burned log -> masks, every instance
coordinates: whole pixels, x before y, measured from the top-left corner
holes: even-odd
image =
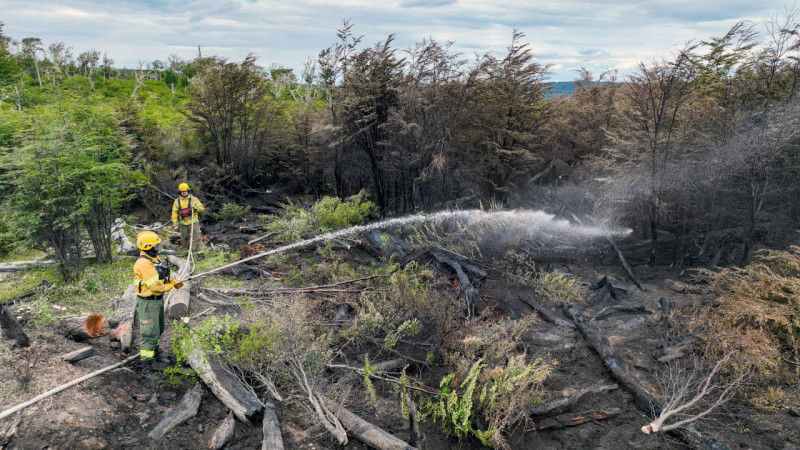
[[[595,422],[613,417],[622,412],[621,408],[610,408],[606,410],[594,411],[589,411],[577,414],[568,413],[559,415],[553,418],[546,419],[534,425],[533,429],[538,431],[551,430],[556,430],[579,425],[590,422]]]
[[[628,276],[638,288],[642,291],[646,291],[645,286],[635,277],[631,268],[626,261],[624,256],[621,251],[617,246],[613,239],[609,237],[606,238],[610,245],[612,249],[617,255],[620,261]]]
[[[231,371],[225,364],[215,358],[210,358],[198,345],[194,345],[193,339],[186,339],[184,343],[184,350],[187,354],[188,363],[197,374],[209,388],[213,394],[243,422],[253,424],[256,416],[263,411],[264,406],[254,395]]]
[[[30,345],[30,341],[26,334],[19,323],[11,310],[7,306],[2,306],[0,309],[0,327],[5,338],[14,341],[14,345],[18,347],[27,347]]]
[[[135,313],[136,298],[135,291],[135,284],[131,283],[127,288],[117,305],[116,311],[108,320],[109,325],[113,328],[110,334],[111,341],[118,341],[120,344],[120,350],[125,353],[129,352],[132,345],[133,337],[133,324]]]
[[[363,443],[380,450],[413,450],[415,448],[379,427],[370,423],[346,409],[342,405],[320,395],[324,401],[327,408],[331,410],[351,435]]]
[[[148,433],[148,437],[153,440],[162,438],[168,433],[175,428],[196,415],[199,409],[203,394],[201,385],[196,385],[192,390],[185,394],[179,405],[163,417],[161,421],[157,424],[155,428]]]
[[[169,292],[165,297],[165,310],[169,318],[176,319],[188,316],[190,305],[191,296],[190,291],[191,287],[191,283],[185,282],[183,287]],[[170,255],[166,258],[168,262],[178,267],[178,274],[173,276],[173,279],[184,279],[188,277],[189,273],[187,266],[187,261],[174,255]]]
[[[600,380],[588,387],[579,390],[569,395],[556,400],[532,407],[524,410],[520,413],[529,416],[539,416],[551,414],[559,414],[564,412],[579,402],[584,397],[589,394],[597,394],[619,388],[617,384],[607,384],[604,380]]]
[[[221,449],[233,438],[235,429],[235,420],[232,412],[229,412],[222,424],[218,428],[212,437],[209,447],[212,450],[217,450]]]
[[[627,289],[614,285],[608,278],[608,276],[604,276],[601,280],[591,286],[591,293],[589,296],[590,300],[597,302],[606,302],[612,299],[617,299],[619,296],[618,292],[627,292]]]
[[[632,371],[625,362],[613,353],[611,346],[601,341],[599,337],[588,327],[581,313],[575,308],[562,302],[562,308],[567,315],[571,317],[576,326],[592,349],[600,356],[606,366],[622,387],[632,394],[635,403],[644,413],[658,415],[662,408],[661,402],[634,378]],[[690,425],[684,428],[682,433],[677,433],[678,437],[684,439],[692,448],[719,450],[729,448],[713,436],[700,430],[695,426]],[[655,392],[654,387],[649,390]]]
[[[558,317],[552,312],[545,308],[540,305],[539,306],[535,305],[523,297],[519,296],[520,300],[531,308],[538,313],[541,318],[547,322],[555,325],[560,327],[564,326],[572,328],[575,328],[575,326],[572,322],[562,319]]]
[[[606,317],[616,312],[643,313],[651,314],[654,312],[643,305],[621,304],[608,306],[603,308],[592,317],[589,321],[590,322],[596,321]]]
[[[425,450],[427,446],[427,440],[420,427],[420,418],[417,410],[416,405],[410,395],[406,394],[406,403],[409,414],[409,428],[410,430],[409,445],[417,448],[420,450]]]
[[[70,363],[74,363],[92,356],[97,353],[95,348],[91,346],[87,346],[65,354],[58,357],[62,360]]]
[[[262,450],[283,450],[284,448],[283,442],[278,420],[271,403],[266,403],[264,410],[264,414],[262,426],[262,432],[263,436],[262,441]]]
[[[89,313],[76,316],[65,317],[58,326],[64,335],[76,341],[83,341],[101,336],[107,334],[108,330],[103,328],[106,319],[102,314],[96,313]]]

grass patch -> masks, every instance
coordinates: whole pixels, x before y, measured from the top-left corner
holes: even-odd
[[[44,258],[48,254],[38,249],[28,249],[20,253],[16,253],[8,255],[4,257],[0,258],[0,263],[5,263],[23,261],[34,260],[38,260]]]
[[[111,299],[121,296],[133,279],[133,259],[121,259],[109,264],[91,264],[86,267],[78,280],[68,283],[63,281],[56,266],[32,268],[0,281],[0,301],[5,301],[38,289],[38,296],[29,302],[24,302],[32,307],[30,323],[34,325],[44,325],[54,322],[58,315],[98,312],[106,315],[110,313]],[[67,309],[55,310],[53,304]],[[41,285],[46,280],[51,283]]]

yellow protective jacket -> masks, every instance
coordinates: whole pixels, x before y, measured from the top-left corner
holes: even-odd
[[[173,225],[177,225],[180,221],[180,225],[189,225],[198,222],[198,213],[201,213],[205,211],[204,205],[195,197],[191,193],[186,197],[180,197],[176,198],[173,204],[171,217]],[[179,213],[187,210],[192,207],[191,216],[185,216]]]
[[[159,275],[155,265],[162,263],[158,257],[152,258],[142,251],[134,266],[134,281],[136,288],[136,295],[143,297],[148,297],[154,295],[162,295],[167,292],[172,290],[173,286],[171,281],[167,281]]]

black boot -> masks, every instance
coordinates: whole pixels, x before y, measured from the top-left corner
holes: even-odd
[[[140,369],[140,374],[145,380],[151,381],[157,378],[157,375],[153,369],[153,358],[141,358],[140,365],[141,371]]]
[[[154,349],[154,356],[153,358],[156,363],[164,365],[169,365],[173,362],[167,356],[162,354],[159,348]]]

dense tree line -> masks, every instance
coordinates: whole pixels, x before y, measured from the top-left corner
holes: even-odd
[[[11,39],[0,34],[0,111],[15,122],[0,129],[0,145],[9,156],[35,148],[30,132],[46,125],[18,119],[45,105],[58,109],[63,96],[101,94],[116,118],[115,131],[127,142],[126,168],[144,172],[153,186],[170,189],[175,179],[185,177],[210,195],[240,198],[269,189],[313,197],[334,194],[342,198],[367,190],[384,216],[496,202],[507,207],[540,207],[569,218],[589,215],[620,220],[635,230],[637,238],[650,239],[650,264],[745,264],[759,245],[782,245],[792,240],[798,223],[797,139],[798,25],[794,12],[769,20],[762,28],[740,22],[726,34],[679,49],[669,58],[641,63],[631,75],[579,73],[571,96],[550,96],[547,66],[538,63],[523,34],[515,30],[505,51],[468,60],[441,43],[425,40],[408,49],[396,49],[393,36],[368,47],[347,22],[338,33],[338,41],[311,60],[299,79],[283,68],[263,69],[252,56],[239,63],[216,57],[141,63],[139,69],[115,69],[111,58],[92,49],[78,54],[61,42],[45,47],[38,38]],[[24,189],[6,176],[2,190],[5,202]]]

